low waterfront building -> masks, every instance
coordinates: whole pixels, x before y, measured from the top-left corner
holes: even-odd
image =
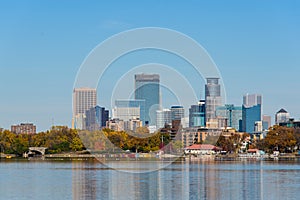
[[[200,143],[202,138],[203,137],[199,134],[201,134],[198,128],[186,128],[184,129],[180,132],[181,138],[182,143],[184,148],[192,145],[195,143]]]
[[[222,133],[223,130],[219,129],[214,129],[198,127],[199,128],[193,127],[195,128],[185,128],[181,130],[180,131],[181,140],[184,148],[193,144],[197,143],[201,143],[208,139],[210,143],[216,143],[218,139]]]
[[[128,121],[124,121],[124,128],[125,132],[127,130],[133,131],[135,132],[137,128],[143,127],[142,126],[142,121],[138,119],[131,119]]]
[[[160,132],[163,133],[167,133],[169,134],[171,139],[174,140],[179,138],[176,137],[179,137],[179,133],[181,132],[182,128],[181,124],[181,120],[172,120],[172,124],[171,126],[166,124],[164,128],[160,129]]]
[[[106,122],[106,128],[108,128],[115,131],[124,131],[124,121],[119,119],[112,119]]]
[[[292,128],[290,127],[295,128],[300,128],[300,122],[298,119],[297,121],[292,118],[290,118],[288,122],[283,123],[279,123],[279,126],[289,127]]]
[[[15,133],[16,134],[36,134],[36,126],[32,123],[22,123],[18,125],[12,125],[11,128],[11,132]]]
[[[184,154],[189,154],[206,155],[213,155],[220,152],[222,149],[222,148],[209,144],[194,144],[190,146],[185,148],[184,152],[186,153]]]

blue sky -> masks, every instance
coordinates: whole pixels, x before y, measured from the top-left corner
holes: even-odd
[[[282,107],[289,111],[294,118],[300,119],[300,95],[298,91],[300,84],[299,76],[300,68],[300,2],[296,1],[193,1],[186,2],[180,1],[105,1],[6,1],[0,0],[0,71],[1,79],[0,127],[9,128],[11,124],[23,122],[33,122],[38,126],[38,130],[47,130],[51,125],[53,120],[55,124],[70,125],[72,114],[72,89],[77,72],[84,59],[93,48],[101,42],[112,35],[129,29],[152,26],[173,29],[181,32],[193,38],[205,48],[217,65],[222,75],[226,87],[227,97],[227,103],[242,104],[242,95],[246,93],[259,93],[263,95],[263,112],[274,117],[275,112]],[[99,102],[100,105],[107,105],[107,102]]]

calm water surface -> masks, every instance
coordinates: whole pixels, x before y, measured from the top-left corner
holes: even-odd
[[[247,199],[300,199],[300,161],[287,161],[283,162],[265,161],[223,162],[207,161],[174,163],[165,168],[153,172],[145,173],[138,173],[133,169],[133,173],[124,172],[112,169],[96,161],[37,161],[17,160],[5,161],[1,160],[0,165],[0,199],[24,199],[28,200],[35,199],[43,200],[62,199],[140,199]],[[126,163],[119,162],[115,165],[122,169],[128,169]],[[141,163],[146,167],[150,163]]]

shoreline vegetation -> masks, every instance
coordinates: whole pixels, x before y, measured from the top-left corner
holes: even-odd
[[[52,154],[47,154],[43,156],[33,157],[27,158],[19,157],[13,154],[1,154],[0,159],[1,161],[8,160],[36,160],[56,161],[54,160],[63,161],[71,161],[82,160],[99,161],[104,163],[107,162],[132,162],[130,161],[139,162],[161,162],[165,161],[169,162],[172,161],[176,162],[189,161],[300,161],[300,155],[292,154],[288,154],[278,155],[277,157],[273,157],[270,155],[260,156],[250,155],[241,157],[239,154],[221,155],[206,155],[196,156],[184,155],[176,157],[172,155],[167,155],[157,156],[157,154],[151,153],[132,153],[124,156],[124,154],[80,154],[72,152],[68,153]]]
[[[158,133],[145,137],[137,137],[130,135],[123,131],[119,132],[108,129],[92,132],[83,132],[72,129],[65,126],[53,126],[50,130],[36,134],[26,135],[28,134],[15,134],[7,130],[0,132],[0,147],[1,158],[7,158],[22,157],[24,152],[28,152],[29,147],[47,147],[46,155],[42,157],[47,159],[56,158],[95,158],[105,160],[131,160],[160,159],[167,159],[171,157],[178,157],[178,159],[212,159],[216,160],[257,159],[270,159],[274,160],[281,159],[298,159],[299,155],[298,148],[300,144],[300,130],[292,128],[274,126],[270,128],[266,138],[256,141],[252,141],[248,147],[250,149],[256,148],[267,152],[262,156],[250,154],[246,151],[240,152],[241,145],[247,137],[247,132],[240,137],[236,134],[226,138],[221,135],[215,144],[227,152],[226,154],[210,155],[184,155],[181,140],[172,141],[167,133]],[[145,131],[139,134],[147,134]],[[274,152],[278,152],[278,154],[274,156]],[[205,140],[201,143],[205,144]]]

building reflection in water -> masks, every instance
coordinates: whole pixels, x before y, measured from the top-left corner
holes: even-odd
[[[285,176],[286,171],[276,171],[266,163],[252,162],[237,162],[198,161],[174,163],[169,166],[153,172],[141,173],[132,169],[134,173],[124,172],[112,169],[98,162],[84,161],[77,161],[72,163],[72,181],[73,199],[155,199],[263,199],[271,196],[275,198],[282,195],[280,187],[284,186],[281,179],[276,176],[280,175]],[[119,162],[120,170],[125,163]],[[290,188],[296,190],[296,184],[294,188]],[[143,163],[146,165],[151,163]],[[293,193],[285,195],[292,195]]]
[[[99,163],[95,162],[97,163],[92,162],[76,161],[72,161],[72,193],[73,199],[90,199],[92,200],[97,199],[97,193],[102,191],[99,191],[100,188],[97,187],[97,172],[94,167]],[[107,173],[102,173],[100,174],[104,175]],[[105,188],[106,190],[109,188]]]

